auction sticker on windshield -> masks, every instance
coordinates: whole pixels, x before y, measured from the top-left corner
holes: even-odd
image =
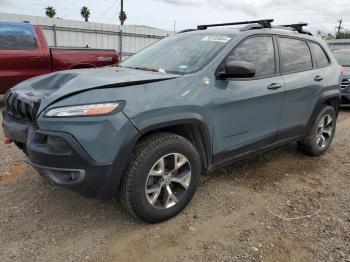
[[[212,36],[207,36],[203,37],[201,41],[219,42],[226,43],[230,41],[231,39],[231,38],[227,36],[222,36],[214,35]]]

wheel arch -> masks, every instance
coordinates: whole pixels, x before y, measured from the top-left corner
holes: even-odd
[[[187,119],[168,120],[170,121],[155,122],[140,129],[141,135],[137,142],[144,138],[148,136],[156,133],[167,132],[176,134],[185,138],[193,144],[197,150],[201,158],[202,168],[202,173],[207,174],[212,162],[212,148],[211,137],[209,129],[207,125],[198,118],[185,118]]]
[[[326,105],[332,106],[335,110],[336,111],[336,115],[338,116],[341,98],[341,94],[339,90],[332,90],[322,94],[322,95],[318,101],[309,120],[307,127],[307,131],[308,130],[312,127],[312,125],[316,118],[322,107]]]

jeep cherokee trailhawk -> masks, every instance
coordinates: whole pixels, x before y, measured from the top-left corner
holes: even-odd
[[[288,143],[297,142],[302,152],[316,157],[328,149],[334,136],[340,98],[340,84],[342,77],[342,70],[323,41],[304,31],[302,25],[271,26],[272,19],[257,21],[199,26],[196,30],[190,29],[164,39],[139,52],[116,67],[62,71],[30,79],[19,84],[7,92],[5,99],[6,108],[3,113],[3,127],[7,143],[13,142],[28,155],[30,165],[51,183],[70,188],[86,196],[107,199],[118,195],[130,213],[146,222],[156,223],[174,216],[188,204],[195,192],[201,174],[209,174],[213,169],[255,153]],[[246,24],[241,28],[222,28],[224,26]],[[222,26],[215,29],[208,29],[215,26]]]

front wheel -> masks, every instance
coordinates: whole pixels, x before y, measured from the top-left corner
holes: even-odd
[[[333,107],[325,105],[319,113],[315,120],[311,129],[309,133],[303,140],[298,142],[298,145],[302,152],[308,155],[313,156],[318,156],[326,152],[331,144],[336,130],[336,113]]]
[[[201,166],[199,155],[195,147],[186,139],[180,136],[169,133],[160,133],[146,138],[138,144],[130,162],[129,167],[123,180],[121,191],[123,204],[130,213],[136,217],[148,223],[158,223],[174,216],[187,206],[195,192],[199,182]]]

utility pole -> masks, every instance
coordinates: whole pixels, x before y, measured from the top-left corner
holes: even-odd
[[[176,34],[176,20],[174,20],[174,34]]]
[[[343,21],[341,18],[339,21],[338,19],[338,23],[339,23],[337,27],[336,26],[337,32],[336,37],[337,39],[340,33],[341,29],[343,29],[342,25]]]

